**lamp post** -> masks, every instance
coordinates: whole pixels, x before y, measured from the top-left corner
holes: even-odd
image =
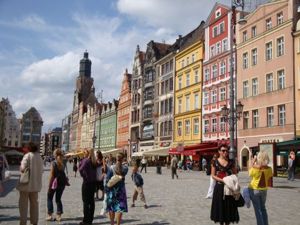
[[[236,67],[236,61],[234,64],[234,56],[236,52],[236,38],[235,34],[236,28],[236,8],[242,8],[241,17],[238,22],[238,23],[242,25],[246,24],[246,21],[243,16],[244,4],[244,0],[231,0],[231,4],[232,14],[230,30],[230,109],[225,105],[221,110],[221,114],[226,119],[224,120],[229,122],[230,140],[229,158],[234,160],[236,156],[235,141],[235,137],[237,122],[240,118],[242,114],[243,109],[243,105],[240,101],[236,106],[236,92],[235,94],[236,88],[236,73],[235,75]]]

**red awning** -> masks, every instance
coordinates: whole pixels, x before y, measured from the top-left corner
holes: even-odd
[[[218,143],[216,142],[206,142],[197,144],[194,145],[184,146],[184,150],[182,151],[177,151],[177,148],[172,148],[169,150],[169,154],[184,155],[189,155],[187,156],[193,155],[191,156],[204,153],[202,154],[213,154],[217,151],[218,147]]]

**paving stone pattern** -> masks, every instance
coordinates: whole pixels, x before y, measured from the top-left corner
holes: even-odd
[[[144,183],[144,190],[149,208],[145,210],[141,201],[136,201],[136,208],[130,208],[133,186],[130,175],[131,170],[126,178],[129,212],[123,215],[123,224],[134,225],[197,225],[204,225],[215,224],[210,219],[210,212],[211,200],[204,198],[206,194],[209,183],[209,177],[202,172],[196,171],[188,171],[179,172],[179,179],[171,179],[171,174],[170,170],[164,167],[161,175],[156,174],[156,168],[148,167],[146,175],[143,171]],[[300,207],[300,181],[298,180],[292,182],[288,181],[284,178],[274,178],[274,187],[268,191],[267,204],[270,225],[300,225],[299,213]],[[68,224],[72,225],[77,224],[82,220],[82,214],[81,186],[82,180],[80,176],[75,178],[72,173],[69,175],[71,186],[65,189],[62,200],[64,208],[63,218],[61,222],[49,222],[45,221],[47,207],[46,206],[46,193],[49,174],[49,167],[46,167],[43,177],[43,189],[40,194],[40,217],[39,224]],[[0,198],[0,225],[17,225],[19,220],[18,201],[18,191],[14,188],[17,182],[19,173],[13,170],[11,179],[5,182],[6,191]],[[239,209],[240,215],[240,220],[239,224],[246,225],[256,225],[253,207],[249,208],[244,207]],[[100,210],[102,206],[102,201],[96,201],[96,206],[94,224],[109,225],[109,220],[104,216],[100,216]],[[247,186],[249,179],[246,172],[241,172],[239,176],[242,187]],[[68,170],[71,171],[71,165]]]

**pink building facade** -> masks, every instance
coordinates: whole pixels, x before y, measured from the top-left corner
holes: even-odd
[[[277,143],[291,140],[295,138],[294,93],[293,54],[293,38],[291,34],[293,25],[293,11],[292,0],[288,1],[276,1],[262,5],[246,17],[248,23],[237,28],[237,57],[238,61],[237,66],[237,99],[244,104],[243,115],[241,119],[238,123],[238,159],[241,167],[246,167],[251,149],[258,149],[259,144],[264,143]]]

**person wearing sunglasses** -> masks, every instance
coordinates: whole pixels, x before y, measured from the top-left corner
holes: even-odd
[[[221,145],[218,150],[218,158],[212,163],[211,168],[211,174],[212,178],[217,182],[214,189],[211,210],[211,220],[222,225],[227,225],[231,223],[239,223],[239,215],[237,207],[234,197],[229,195],[224,195],[224,183],[223,178],[237,173],[237,171],[234,160],[230,160],[228,156],[229,150],[227,145]]]

